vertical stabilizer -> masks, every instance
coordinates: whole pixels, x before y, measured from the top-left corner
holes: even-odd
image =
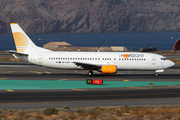
[[[45,51],[49,51],[51,50],[44,49],[36,46],[32,41],[27,35],[21,28],[17,23],[10,23],[11,28],[14,39],[15,44],[16,46],[17,52],[25,53],[30,52]]]

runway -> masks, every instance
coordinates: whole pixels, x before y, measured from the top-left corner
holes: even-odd
[[[32,81],[36,82],[37,80],[43,83],[46,81],[61,81],[59,82],[68,81],[78,81],[79,83],[84,82],[84,85],[86,79],[94,78],[99,79],[103,79],[105,83],[110,81],[117,82],[120,84],[123,84],[129,82],[128,86],[120,87],[101,88],[96,85],[95,89],[90,87],[88,88],[62,89],[38,89],[40,90],[34,89],[29,90],[27,89],[0,89],[0,109],[28,109],[47,108],[52,107],[56,108],[60,108],[64,106],[75,107],[81,107],[104,106],[114,106],[137,105],[172,105],[179,104],[180,98],[180,84],[179,86],[180,78],[180,65],[175,65],[174,67],[167,69],[164,73],[160,73],[159,76],[154,76],[154,73],[151,71],[119,71],[118,74],[106,75],[102,75],[96,72],[94,76],[88,76],[86,71],[67,71],[47,68],[24,63],[22,62],[0,62],[0,81],[14,80],[19,80],[19,84],[25,81]],[[147,82],[148,85],[144,86],[138,86],[134,87],[135,82],[142,84],[143,82]],[[166,82],[167,84],[162,86],[160,85],[155,86],[156,82],[164,83]],[[154,83],[154,86],[150,86],[148,83]],[[178,84],[171,84],[176,83]]]

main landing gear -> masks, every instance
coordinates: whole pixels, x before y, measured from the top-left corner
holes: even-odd
[[[94,75],[93,74],[93,71],[89,71],[88,74],[90,76]]]

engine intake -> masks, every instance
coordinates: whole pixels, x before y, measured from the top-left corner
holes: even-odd
[[[117,66],[115,65],[107,65],[105,66],[101,66],[101,70],[102,74],[108,74],[117,73]]]

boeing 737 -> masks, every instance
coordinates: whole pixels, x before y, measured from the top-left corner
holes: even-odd
[[[21,28],[17,23],[12,23],[10,24],[15,44],[16,48],[16,52],[15,50],[11,50],[8,52],[12,53],[15,58],[23,61],[42,66],[53,68],[71,70],[89,70],[88,75],[93,75],[93,71],[97,71],[102,73],[103,74],[110,74],[117,73],[118,70],[122,70],[135,71],[133,70],[142,71],[155,71],[155,75],[158,75],[159,72],[164,72],[164,69],[174,66],[174,62],[173,62],[169,60],[165,57],[161,55],[151,53],[133,52],[63,52],[59,51],[59,52],[49,50],[36,46],[23,30]]]

